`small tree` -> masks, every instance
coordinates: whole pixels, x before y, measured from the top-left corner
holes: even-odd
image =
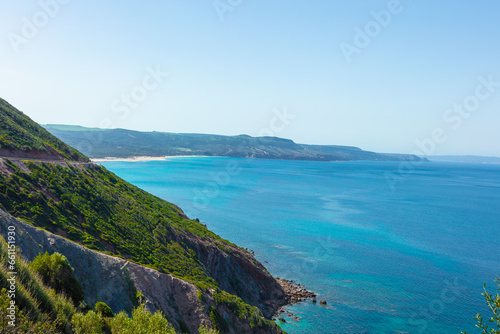
[[[109,318],[114,317],[114,314],[112,310],[106,303],[102,302],[96,302],[95,307],[95,311],[99,314],[104,318]]]
[[[44,255],[40,254],[30,263],[31,268],[40,275],[44,284],[45,284],[59,293],[63,293],[70,297],[75,305],[78,305],[84,298],[83,290],[74,273],[74,269],[73,269],[65,256],[59,253],[55,253],[50,255],[46,251]]]
[[[486,289],[486,284],[484,284],[484,293],[482,293],[486,300],[487,304],[489,308],[493,314],[492,317],[485,322],[481,314],[477,314],[475,318],[476,318],[479,323],[475,326],[481,329],[483,334],[500,334],[500,297],[499,292],[495,295],[490,294]],[[498,291],[500,291],[500,279],[496,279],[495,281],[498,285]],[[489,328],[488,323],[495,326],[493,328]],[[462,334],[466,334],[465,332],[461,332]]]
[[[147,334],[151,333],[160,334],[175,334],[175,331],[161,312],[158,311],[152,314],[144,308],[143,304],[132,311],[132,319],[128,317],[125,312],[121,312],[113,318],[109,319],[112,334]]]
[[[77,313],[72,318],[72,322],[75,334],[103,334],[104,321],[102,317],[97,313],[93,311],[90,311],[85,314]]]

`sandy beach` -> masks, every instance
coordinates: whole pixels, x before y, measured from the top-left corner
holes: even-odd
[[[112,161],[121,162],[129,162],[150,161],[161,161],[165,160],[169,158],[190,157],[206,157],[208,156],[190,155],[180,155],[176,156],[167,156],[155,157],[147,156],[133,157],[123,158],[113,157],[101,158],[91,159],[91,161],[96,163],[103,162],[114,162]]]

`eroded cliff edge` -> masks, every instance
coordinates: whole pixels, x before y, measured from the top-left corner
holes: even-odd
[[[214,327],[214,318],[221,323],[217,325],[226,333],[282,333],[281,329],[270,322],[263,324],[257,319],[250,321],[251,314],[243,315],[234,313],[230,304],[217,302],[218,294],[215,290],[203,291],[193,284],[161,272],[129,261],[90,250],[64,238],[25,223],[0,210],[0,233],[5,239],[8,226],[14,226],[17,234],[16,243],[20,250],[23,258],[30,261],[40,253],[47,252],[51,253],[58,252],[66,256],[74,268],[75,274],[84,288],[86,303],[93,304],[97,301],[103,301],[115,311],[130,310],[137,304],[138,292],[141,300],[151,312],[161,310],[178,331],[184,323],[192,334],[197,332],[200,325]],[[222,270],[220,276],[229,273],[227,280],[231,280],[240,272],[239,282],[248,286],[239,292],[250,293],[260,289],[254,300],[257,304],[263,305],[264,313],[271,314],[283,303],[283,299],[273,299],[273,294],[280,294],[280,288],[273,292],[266,284],[268,276],[259,274],[256,278],[247,274],[252,267],[245,268],[245,260],[232,258],[217,253],[217,249],[210,249],[210,245],[200,245],[200,251],[206,251],[210,263],[208,267],[217,270],[226,266],[234,266],[238,268],[234,273]],[[228,289],[235,284],[227,284]],[[268,292],[271,298],[265,297]],[[242,261],[238,265],[234,262]]]

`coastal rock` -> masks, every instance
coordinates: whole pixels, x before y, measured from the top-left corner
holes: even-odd
[[[287,300],[289,304],[297,303],[305,300],[309,298],[313,298],[317,295],[312,292],[305,289],[303,285],[295,283],[294,281],[276,277],[276,280],[281,286],[285,294]]]

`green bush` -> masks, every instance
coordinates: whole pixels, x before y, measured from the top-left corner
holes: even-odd
[[[211,329],[206,328],[208,327],[201,326],[199,329],[199,334],[219,334],[219,332],[217,330]]]
[[[78,313],[74,315],[72,319],[72,323],[74,327],[75,334],[102,334],[103,332],[104,321],[102,317],[97,313],[93,311],[90,311],[85,314]]]
[[[250,325],[250,326],[255,332],[259,329],[269,331],[272,329],[280,333],[284,333],[275,323],[264,318],[260,310],[256,307],[245,303],[240,297],[230,294],[225,291],[219,291],[213,294],[214,301],[218,305],[223,305],[227,307],[237,316],[242,320]],[[211,317],[212,318],[217,319],[215,312]]]
[[[50,322],[57,328],[58,332],[67,333],[72,333],[71,322],[71,317],[76,313],[76,309],[72,302],[61,294],[57,294],[54,290],[44,285],[40,278],[35,272],[22,258],[18,258],[15,264],[15,272],[17,272],[16,290],[16,305],[26,318],[34,324],[39,322],[43,323]],[[0,235],[0,289],[9,287],[7,279],[11,276],[7,273],[12,270],[5,268],[6,259],[8,255],[7,244],[4,239]],[[28,333],[29,331],[24,332],[20,330],[18,333]]]
[[[145,306],[140,306],[132,311],[132,318],[129,318],[125,312],[121,312],[113,318],[109,319],[109,323],[112,333],[127,334],[175,334],[175,331],[161,312],[156,312],[152,314],[143,307]]]
[[[486,289],[486,285],[484,285],[484,293],[481,294],[486,298],[486,302],[492,314],[491,318],[485,322],[483,317],[481,314],[477,314],[476,317],[478,324],[475,325],[482,330],[481,334],[500,334],[500,294],[498,293],[495,295],[490,294]],[[495,280],[498,286],[498,290],[500,293],[500,278]],[[495,328],[490,328],[487,324],[494,325]],[[463,332],[462,332],[462,334],[467,334]]]
[[[83,290],[75,275],[73,269],[64,255],[56,253],[49,255],[47,251],[44,255],[40,254],[30,263],[31,268],[40,275],[44,283],[59,293],[63,293],[70,297],[75,305],[79,305],[80,302],[84,300],[84,295]]]
[[[96,302],[95,307],[95,311],[103,317],[105,318],[109,318],[114,317],[114,314],[112,310],[108,305],[103,302]]]

